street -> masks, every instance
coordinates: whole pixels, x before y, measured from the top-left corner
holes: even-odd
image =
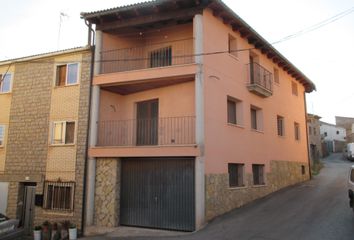
[[[352,163],[342,159],[341,154],[333,154],[324,160],[325,165],[318,176],[315,176],[312,180],[296,186],[287,188],[231,212],[215,219],[211,222],[203,229],[195,233],[174,237],[142,237],[133,239],[234,239],[251,240],[270,239],[275,240],[290,239],[315,240],[319,239],[324,240],[352,240],[354,237],[354,215],[348,204],[347,182],[348,168]],[[123,238],[113,238],[101,236],[87,239],[125,239]]]

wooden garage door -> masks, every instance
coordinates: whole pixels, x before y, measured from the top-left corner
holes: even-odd
[[[120,224],[125,225],[188,231],[194,231],[195,227],[195,201],[194,158],[124,158],[122,162],[121,195]]]

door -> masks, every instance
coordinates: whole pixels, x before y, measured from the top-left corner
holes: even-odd
[[[31,234],[33,229],[33,225],[35,202],[35,191],[36,187],[34,186],[29,186],[25,185],[23,189],[24,193],[23,194],[23,204],[22,221],[26,236]]]
[[[168,158],[126,158],[122,160],[121,189],[120,224],[125,225],[187,231],[195,231],[195,201],[194,158]]]
[[[137,103],[137,132],[136,141],[137,145],[157,145],[158,141],[158,98],[153,100],[145,101]]]

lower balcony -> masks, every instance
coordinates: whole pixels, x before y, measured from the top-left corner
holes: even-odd
[[[90,156],[95,157],[117,157],[150,156],[199,156],[199,149],[196,144],[195,137],[195,116],[184,116],[182,117],[175,117],[153,118],[125,120],[119,120],[101,121],[98,125],[98,139],[96,148],[90,148]]]

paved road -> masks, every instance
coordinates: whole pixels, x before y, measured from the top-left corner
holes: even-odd
[[[324,160],[325,165],[320,174],[310,181],[299,185],[282,190],[267,197],[256,201],[246,206],[231,212],[216,219],[199,232],[177,237],[142,237],[133,239],[176,239],[204,240],[211,239],[266,240],[293,240],[297,239],[306,240],[354,240],[354,214],[348,206],[348,198],[347,194],[346,181],[348,169],[351,163],[341,159],[341,155],[335,154]],[[106,239],[124,239],[124,238],[107,238]],[[92,239],[104,239],[104,237],[100,237]]]

